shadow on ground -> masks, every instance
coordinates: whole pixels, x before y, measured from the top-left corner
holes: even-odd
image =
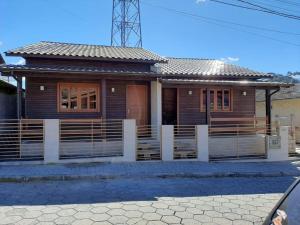
[[[291,177],[273,177],[271,178],[217,178],[195,179],[182,178],[164,179],[160,178],[146,179],[121,179],[102,181],[98,180],[84,181],[68,181],[46,182],[16,183],[0,183],[0,206],[30,205],[87,204],[128,201],[154,201],[159,197],[195,197],[219,195],[241,195],[260,194],[283,193],[291,185],[295,178]]]

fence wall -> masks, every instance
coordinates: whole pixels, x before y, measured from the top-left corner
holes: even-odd
[[[184,160],[194,160],[207,162],[212,159],[253,158],[272,158],[277,160],[284,157],[285,151],[281,149],[288,149],[289,142],[288,137],[288,128],[284,129],[280,129],[281,143],[279,150],[267,154],[269,146],[267,132],[260,127],[249,127],[245,126],[239,127],[214,127],[205,125],[189,126],[180,125],[178,126],[169,125],[157,126],[158,125],[142,126],[137,126],[135,120],[69,120],[48,119],[44,120],[5,120],[0,121],[0,162],[22,161],[35,161],[39,163],[61,163],[100,162],[104,161],[115,162],[125,162],[159,160],[165,161]],[[274,155],[281,153],[279,158]]]

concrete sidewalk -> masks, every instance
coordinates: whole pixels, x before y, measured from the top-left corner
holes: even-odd
[[[106,179],[129,178],[148,178],[161,177],[159,178],[176,177],[205,178],[214,177],[268,177],[291,176],[300,176],[300,160],[295,161],[275,162],[217,162],[211,163],[179,161],[175,162],[146,162],[124,163],[97,163],[81,164],[37,165],[7,166],[0,166],[0,182],[16,182],[42,180],[64,180],[87,179]]]

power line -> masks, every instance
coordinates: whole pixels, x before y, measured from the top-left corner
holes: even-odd
[[[252,1],[263,5],[266,6],[275,8],[289,12],[293,12],[300,13],[300,11],[298,11],[286,8],[280,7],[277,5],[269,4],[264,2],[258,1],[256,1],[252,0]]]
[[[294,17],[298,19],[300,19],[300,16],[289,14],[273,10],[269,8],[267,8],[258,4],[255,4],[245,0],[235,0],[241,2],[245,4],[246,4],[259,8],[263,10],[265,10],[273,14],[279,15],[282,16]]]
[[[258,30],[262,30],[262,31],[278,33],[282,34],[291,35],[300,36],[300,33],[289,32],[287,31],[282,31],[274,29],[267,28],[261,27],[245,24],[238,23],[230,21],[223,20],[210,17],[201,16],[196,14],[190,13],[169,8],[162,6],[160,6],[149,3],[144,2],[144,4],[147,4],[152,6],[161,8],[167,10],[176,12],[187,16],[194,17],[206,20],[209,20],[217,22],[224,23],[232,25],[254,29]]]
[[[292,1],[286,0],[272,0],[275,1],[287,4],[288,5],[296,6],[300,6],[300,3]]]
[[[272,14],[283,17],[297,20],[300,20],[300,17],[295,16],[291,15],[281,15],[278,13],[274,13],[267,10],[265,10],[257,8],[249,7],[236,4],[225,2],[218,0],[210,0],[210,1],[222,4],[236,7],[241,8],[247,9],[250,10],[263,12],[267,13]]]
[[[299,33],[292,33],[281,31],[280,31],[258,27],[253,26],[249,25],[245,25],[221,20],[202,16],[182,11],[158,5],[152,4],[148,2],[142,1],[142,4],[149,5],[149,6],[158,8],[186,16],[199,20],[203,22],[213,24],[219,26],[223,28],[228,28],[232,30],[235,30],[246,33],[261,37],[275,41],[286,44],[295,46],[300,47],[300,44],[294,43],[287,41],[275,38],[249,31],[243,30],[229,26],[219,23],[229,23],[235,25],[244,26],[250,28],[263,30],[268,31],[283,33],[286,33],[296,35],[300,35]],[[217,22],[212,22],[208,20],[213,20]]]

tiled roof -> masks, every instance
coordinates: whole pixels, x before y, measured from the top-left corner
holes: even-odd
[[[125,74],[134,75],[144,75],[146,76],[153,75],[157,78],[158,74],[154,72],[152,72],[136,71],[135,69],[127,68],[123,69],[121,68],[117,68],[112,66],[108,67],[102,67],[80,66],[64,66],[56,65],[58,66],[50,65],[8,65],[2,64],[4,65],[0,65],[0,71],[4,72],[15,71],[27,71],[44,72],[51,73],[49,72],[71,73],[83,73],[104,74],[114,74],[121,75]]]
[[[245,77],[243,76],[250,77],[270,77],[271,75],[259,72],[254,71],[249,69],[234,65],[225,63],[225,62],[219,60],[201,59],[179,58],[167,58],[169,63],[163,64],[158,64],[161,68],[162,74],[169,75],[175,75],[188,76],[192,75],[199,76],[216,76]]]
[[[125,47],[117,47],[98,45],[77,44],[54,42],[45,42],[43,41],[38,43],[29,45],[12,50],[6,52],[6,55],[11,56],[49,56],[63,57],[86,58],[103,59],[129,61],[157,62],[166,62],[166,59],[156,54],[141,48]]]
[[[292,99],[296,99],[296,98],[300,99],[300,83],[298,83],[288,88],[281,88],[279,92],[275,93],[272,97],[272,100],[277,100]],[[256,101],[264,101],[265,99],[265,93],[266,92],[258,90],[256,96]]]
[[[268,86],[274,87],[278,87],[282,86],[284,87],[288,87],[293,84],[289,84],[281,82],[275,82],[257,81],[253,81],[229,80],[219,80],[221,79],[215,80],[209,80],[187,79],[162,79],[163,84],[164,83],[183,84],[196,84],[215,85],[231,85],[246,86],[265,87],[270,87]]]

